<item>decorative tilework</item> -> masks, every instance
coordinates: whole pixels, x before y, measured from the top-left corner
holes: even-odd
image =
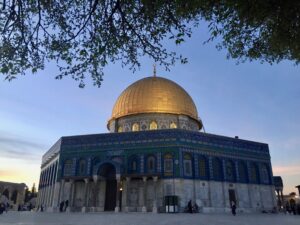
[[[157,159],[157,172],[160,173],[161,171],[161,160],[162,162],[161,152],[157,152],[159,153],[156,153]]]
[[[140,158],[140,169],[141,173],[144,173],[144,155],[141,155]]]

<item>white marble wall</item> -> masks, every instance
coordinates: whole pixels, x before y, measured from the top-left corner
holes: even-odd
[[[123,193],[122,208],[131,211],[141,211],[144,207],[148,211],[152,211],[155,201],[155,193],[156,193],[157,207],[160,211],[164,211],[164,196],[169,195],[177,195],[179,198],[179,211],[183,211],[187,205],[189,200],[195,201],[203,212],[213,212],[228,211],[230,207],[229,196],[229,189],[233,189],[235,192],[238,210],[251,211],[270,210],[276,205],[274,187],[267,185],[263,185],[245,184],[198,180],[186,179],[167,179],[163,180],[159,179],[156,183],[156,192],[155,190],[155,183],[152,179],[146,180],[146,193],[144,190],[145,181],[141,180],[131,180],[129,186],[129,190],[124,180],[124,189]],[[90,181],[87,187],[88,207],[93,209],[91,211],[103,211],[105,202],[105,187],[106,183],[104,180],[97,183]],[[59,205],[58,199],[61,201],[70,200],[71,182],[65,182],[63,189],[61,184],[56,183],[53,187],[52,203],[54,207]],[[74,182],[73,210],[78,210],[85,206],[85,184],[82,180],[81,182]],[[46,193],[50,193],[49,190],[42,190]],[[45,194],[45,199],[48,194]]]

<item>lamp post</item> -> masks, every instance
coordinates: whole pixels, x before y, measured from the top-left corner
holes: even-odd
[[[122,190],[123,192],[122,182],[119,189],[119,205],[120,213],[122,210]]]

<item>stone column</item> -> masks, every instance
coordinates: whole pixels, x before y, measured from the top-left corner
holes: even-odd
[[[130,194],[130,177],[126,177],[126,182],[124,187],[123,196],[122,195],[123,199],[124,211],[127,212],[129,212],[129,200],[130,196],[129,198]]]
[[[45,209],[45,211],[48,206],[48,193],[49,187],[48,189],[49,185],[50,169],[51,168],[47,168],[46,171],[47,171],[46,173],[45,186],[44,190],[45,189],[44,199]]]
[[[69,200],[68,198],[69,204],[67,209],[66,209],[69,213],[71,210],[72,205],[73,207],[74,199],[74,192],[75,188],[74,185],[75,187],[74,183],[75,184],[73,179],[70,179],[70,187]]]
[[[158,212],[157,207],[157,182],[158,178],[156,175],[154,178],[153,176],[154,188],[154,193],[153,206],[152,211],[153,213],[157,213]]]
[[[59,191],[58,204],[61,204],[59,203],[65,199],[63,199],[64,197],[64,192],[65,184],[65,180],[63,179],[62,178],[61,183],[60,190]]]
[[[120,205],[120,195],[119,197],[120,193],[120,189],[119,191],[120,187],[120,174],[116,174],[117,187],[116,194],[116,201],[115,212],[119,212],[120,210],[119,203]]]
[[[88,189],[89,179],[87,178],[84,179],[85,184],[84,191],[84,206],[83,206],[81,211],[83,212],[87,212],[88,202]]]
[[[95,212],[96,210],[98,198],[98,194],[97,190],[98,192],[97,188],[99,177],[98,175],[93,175],[93,180],[94,184],[92,190],[92,195],[95,195],[91,198],[93,199],[92,206],[90,209],[90,211]]]
[[[147,200],[147,189],[146,191],[147,187],[147,178],[145,175],[143,178],[143,199],[142,204],[143,202],[142,206],[143,204],[142,208],[142,212],[147,212],[146,204]]]
[[[283,193],[281,189],[280,193],[281,199],[281,206],[283,206],[284,202]]]

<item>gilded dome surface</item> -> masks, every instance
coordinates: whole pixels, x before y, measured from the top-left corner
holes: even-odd
[[[160,77],[146,77],[134,83],[124,90],[118,98],[113,108],[111,120],[130,115],[146,113],[162,113],[179,114],[186,115],[198,121],[198,115],[196,107],[192,99],[186,91],[181,87],[177,84],[170,80]]]

